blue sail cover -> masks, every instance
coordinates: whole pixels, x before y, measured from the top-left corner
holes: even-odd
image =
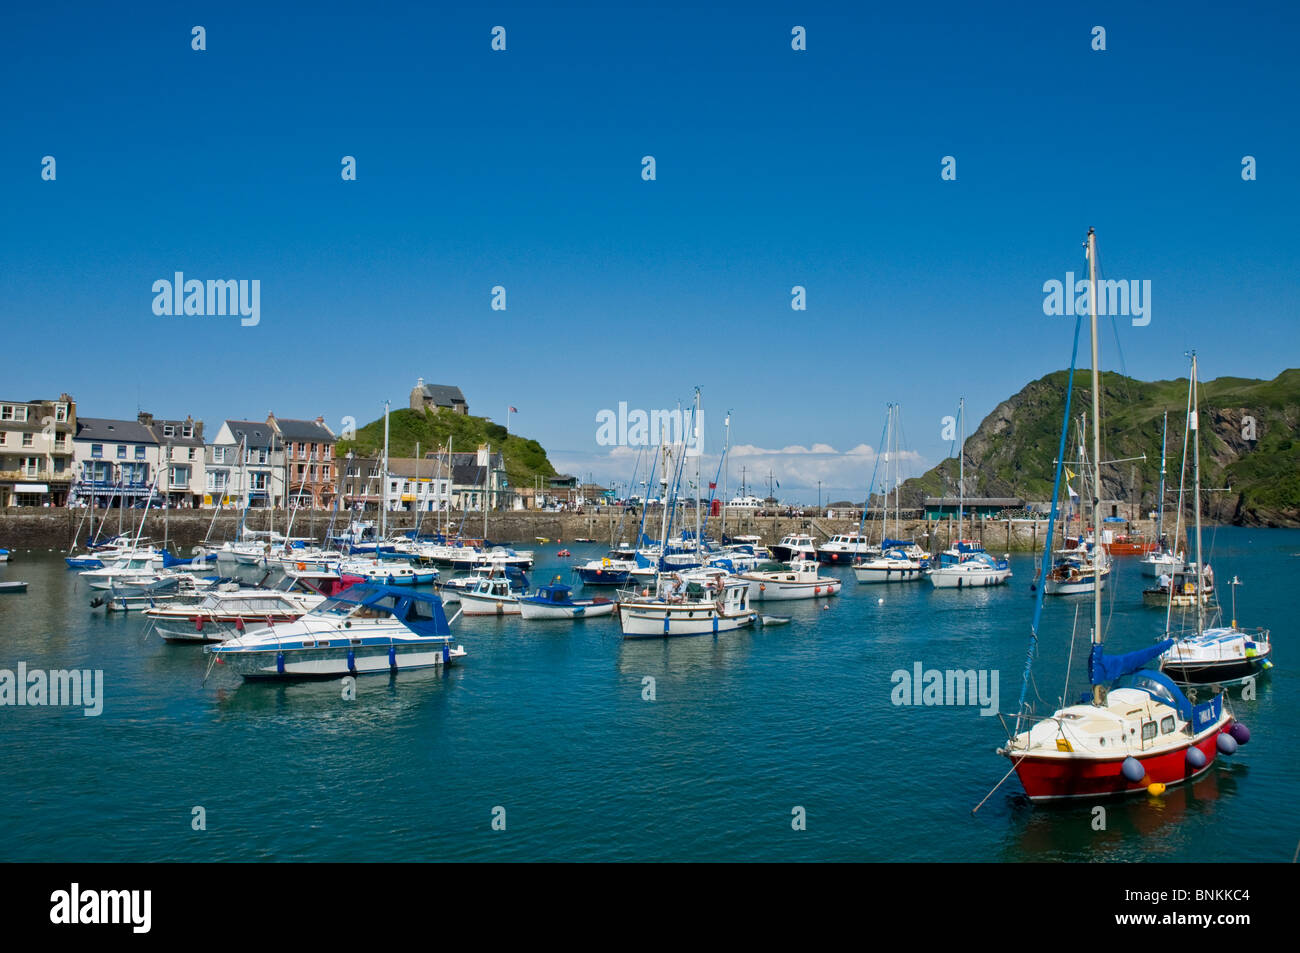
[[[1125,675],[1138,671],[1149,661],[1164,653],[1174,644],[1174,639],[1166,639],[1151,647],[1119,655],[1106,655],[1101,644],[1093,645],[1089,658],[1089,681],[1095,685],[1107,684]]]

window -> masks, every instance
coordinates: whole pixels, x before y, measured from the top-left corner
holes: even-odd
[[[55,422],[66,422],[68,418],[68,404],[64,403],[60,403],[55,405]]]
[[[193,426],[189,424],[184,424],[181,428],[181,435],[185,438],[192,438],[194,430]]]
[[[146,457],[146,448],[143,446],[135,446],[135,460],[144,460]]]
[[[22,447],[26,448],[30,448],[34,446],[34,434],[27,432],[22,434]]]
[[[7,432],[3,431],[0,431],[0,446],[6,445],[7,437]]]
[[[99,459],[103,457],[103,444],[91,444],[91,457],[94,459]]]
[[[1143,723],[1142,730],[1142,740],[1145,742],[1154,739],[1157,734],[1157,726],[1155,721]]]
[[[123,460],[127,458],[127,447],[124,445],[117,445],[117,458]]]
[[[196,460],[196,448],[190,447],[188,450],[187,459],[191,461]]]
[[[26,422],[28,410],[26,406],[6,405],[0,405],[0,420],[4,420],[18,422]]]
[[[29,478],[36,477],[39,472],[39,458],[35,457],[25,457],[21,459],[21,471]]]
[[[173,466],[171,469],[171,486],[176,487],[184,487],[188,485],[190,477],[190,468],[187,466]]]
[[[226,489],[228,478],[228,472],[223,470],[208,470],[206,476],[206,486],[208,491],[222,492]]]
[[[1175,728],[1175,718],[1172,716],[1166,716],[1161,722],[1160,728],[1162,734],[1167,734],[1173,732]]]
[[[222,447],[212,447],[212,459],[214,463],[226,463],[226,448]]]
[[[56,434],[54,446],[57,451],[67,451],[66,434],[59,433],[61,434]]]
[[[165,424],[163,427],[163,433],[165,437],[173,437],[175,434],[175,427],[170,424]]]

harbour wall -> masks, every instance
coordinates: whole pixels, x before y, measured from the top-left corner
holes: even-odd
[[[603,544],[635,540],[640,520],[627,515],[621,519],[617,511],[588,509],[585,513],[512,512],[487,514],[487,537],[493,541],[532,546],[540,536],[558,544],[584,538]],[[84,542],[89,528],[82,509],[13,508],[0,511],[0,549],[66,551],[75,540]],[[177,549],[186,550],[209,539],[217,543],[236,537],[242,515],[234,511],[200,510],[149,511],[142,535],[158,544],[165,538]],[[858,531],[859,519],[797,516],[727,516],[728,535],[758,535],[769,545],[789,533],[809,532],[819,543],[834,534]],[[1047,520],[966,519],[964,536],[980,539],[990,552],[1028,552],[1042,548]],[[955,520],[904,520],[899,537],[913,539],[932,552],[946,548],[959,532]],[[292,535],[321,539],[330,524],[330,511],[300,511],[294,518]],[[250,509],[245,524],[248,529],[286,531],[286,514]],[[483,515],[471,513],[463,521],[458,513],[450,525],[468,537],[483,536]],[[1127,524],[1112,524],[1116,530],[1147,536],[1154,530],[1152,520],[1137,520]],[[389,513],[389,531],[414,528],[414,513]],[[134,534],[140,526],[140,510],[124,510],[121,521],[123,532]],[[646,521],[646,534],[657,538],[661,525],[660,512],[652,511]],[[107,512],[104,532],[118,532],[118,511]],[[706,531],[716,539],[721,535],[721,518],[709,517]],[[880,539],[879,522],[868,519],[865,530],[869,538]],[[435,532],[438,524],[432,514],[425,514],[421,532]],[[683,525],[692,529],[695,521],[689,514]]]

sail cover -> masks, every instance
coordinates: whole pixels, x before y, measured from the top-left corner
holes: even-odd
[[[1089,660],[1089,680],[1094,685],[1106,684],[1143,667],[1146,663],[1167,651],[1175,642],[1171,639],[1167,639],[1148,648],[1119,655],[1107,655],[1100,644],[1093,645]]]

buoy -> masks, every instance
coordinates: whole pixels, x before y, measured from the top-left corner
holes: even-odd
[[[1186,764],[1194,770],[1198,770],[1204,767],[1207,761],[1206,755],[1197,747],[1191,747],[1187,750],[1186,757]]]
[[[1234,722],[1228,730],[1230,734],[1239,745],[1243,745],[1248,743],[1251,736],[1248,728],[1242,722]]]
[[[1146,771],[1141,762],[1131,756],[1124,759],[1121,768],[1121,772],[1125,779],[1133,783],[1137,783],[1143,780],[1146,775]]]
[[[885,600],[881,597],[882,598],[878,598],[878,605],[883,605]]]
[[[1220,733],[1217,737],[1216,742],[1217,750],[1223,754],[1229,756],[1235,753],[1238,747],[1238,743],[1234,737],[1229,733],[1225,731]]]
[[[1149,794],[1156,796],[1163,794],[1166,788],[1165,784],[1157,782],[1153,782],[1146,787]]]

